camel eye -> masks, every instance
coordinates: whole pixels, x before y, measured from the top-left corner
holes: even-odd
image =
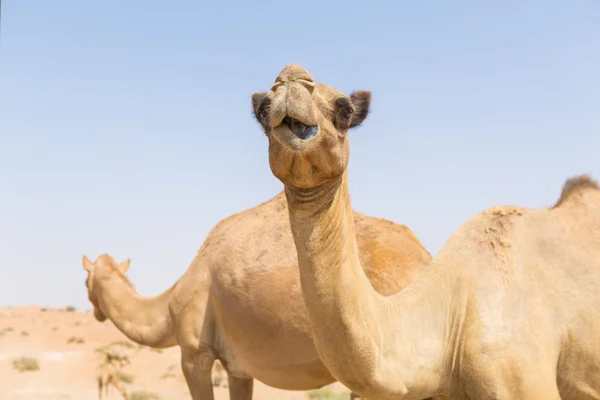
[[[259,114],[260,117],[262,121],[264,121],[266,120],[268,116],[268,112],[266,108],[262,108],[262,109]]]
[[[345,108],[342,112],[342,116],[346,119],[350,118],[353,112],[351,108]]]

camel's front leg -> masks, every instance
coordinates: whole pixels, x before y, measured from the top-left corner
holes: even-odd
[[[203,351],[186,351],[182,349],[181,366],[191,395],[193,400],[214,400],[213,387],[211,372],[214,361],[214,357],[210,349]]]
[[[228,375],[229,389],[230,396],[230,400],[252,400],[253,392],[253,379],[243,378],[239,378]]]

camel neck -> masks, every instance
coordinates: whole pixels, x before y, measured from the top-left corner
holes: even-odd
[[[300,189],[285,186],[292,231],[298,254],[302,292],[309,311],[309,317],[317,351],[334,377],[354,386],[368,384],[365,374],[375,370],[379,353],[381,325],[377,317],[381,311],[381,298],[372,287],[360,265],[351,203],[348,191],[347,177],[345,173],[340,179],[316,188]]]
[[[347,176],[345,172],[340,179],[317,188],[305,189],[286,187],[291,226],[297,250],[302,288],[317,351],[332,375],[352,390],[363,395],[387,393],[391,398],[402,398],[408,394],[434,392],[444,383],[440,381],[441,370],[446,367],[446,359],[450,357],[447,344],[452,333],[448,330],[450,308],[438,292],[444,276],[433,269],[423,271],[416,280],[421,281],[414,288],[389,297],[383,297],[374,290],[360,264]]]
[[[154,347],[169,347],[177,344],[173,330],[173,326],[169,310],[169,304],[174,286],[156,297],[144,297],[138,294],[130,283],[125,278],[112,274],[108,276],[96,276],[95,281],[98,301],[101,310],[114,325],[130,339],[139,344]]]

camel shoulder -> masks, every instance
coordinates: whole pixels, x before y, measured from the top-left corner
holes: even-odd
[[[358,248],[361,264],[373,286],[380,294],[389,295],[398,291],[407,285],[413,277],[415,272],[420,270],[431,261],[431,255],[412,231],[405,225],[396,223],[383,218],[377,218],[354,212]]]
[[[371,240],[379,239],[382,242],[392,244],[392,245],[420,249],[429,256],[430,255],[421,242],[410,228],[406,225],[394,222],[388,219],[370,216],[354,211],[354,217],[357,237],[365,237]]]

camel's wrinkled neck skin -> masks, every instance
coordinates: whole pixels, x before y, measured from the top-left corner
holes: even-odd
[[[352,213],[345,176],[337,180],[326,184],[318,188],[306,189],[286,188],[292,230],[298,254],[302,289],[311,319],[311,326],[316,339],[316,347],[325,364],[329,367],[334,376],[341,375],[347,380],[359,382],[363,380],[362,374],[375,369],[379,355],[380,339],[379,332],[381,328],[377,315],[381,308],[381,300],[374,290],[367,290],[370,284],[359,266]],[[342,354],[353,353],[352,362],[348,364],[348,357],[342,357],[345,361],[337,365],[338,352]],[[359,363],[365,367],[357,371],[351,363]]]
[[[169,304],[173,287],[158,296],[146,298],[138,294],[126,278],[110,271],[96,271],[92,285],[100,309],[115,325],[121,331],[130,339],[139,344],[154,347],[169,347],[177,344],[169,312]]]
[[[312,189],[299,189],[286,186],[291,224],[298,255],[303,296],[307,305],[317,350],[333,376],[359,394],[368,398],[374,392],[382,399],[414,398],[419,399],[441,393],[450,382],[442,381],[442,377],[451,372],[456,346],[456,305],[447,303],[443,287],[453,286],[441,284],[447,279],[432,266],[430,273],[416,278],[410,289],[388,298],[382,297],[373,289],[360,266],[346,172],[337,180]]]

